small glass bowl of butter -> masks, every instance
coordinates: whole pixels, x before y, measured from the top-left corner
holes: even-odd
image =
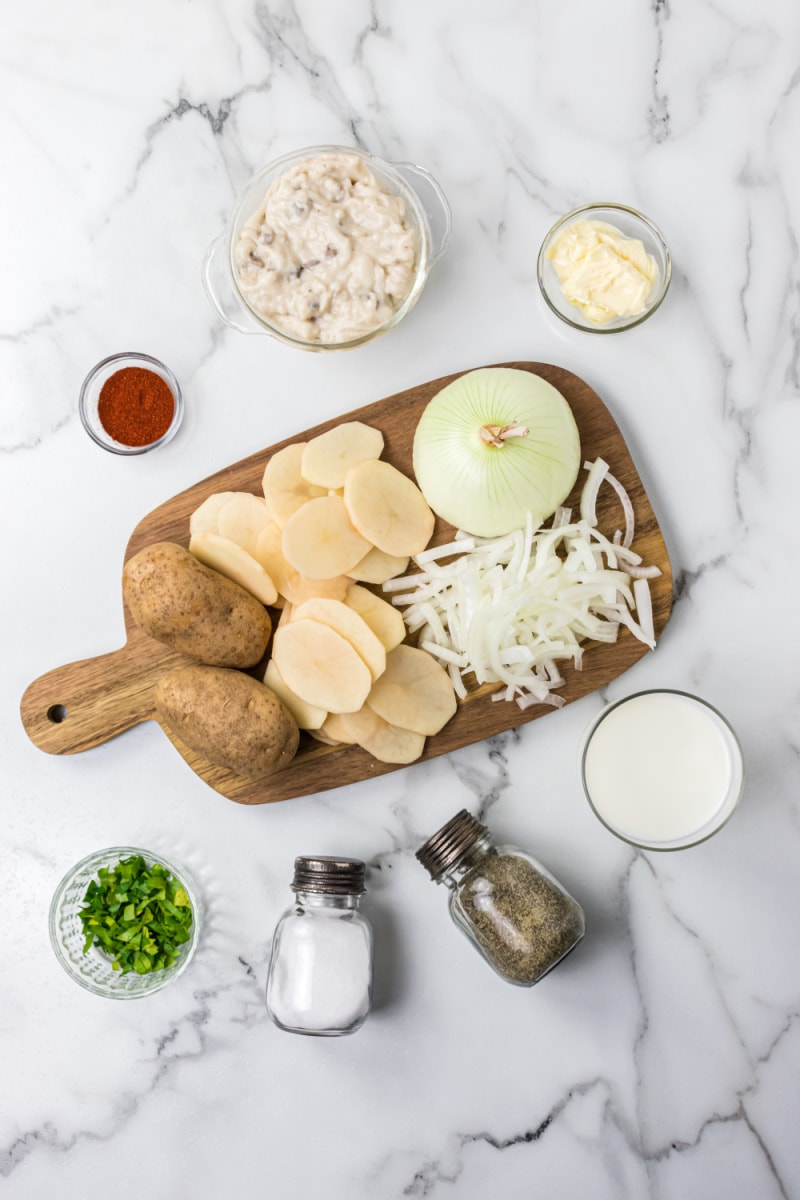
[[[671,277],[671,255],[662,233],[646,216],[629,206],[611,202],[593,204],[572,210],[553,225],[542,242],[537,261],[537,276],[543,299],[554,314],[574,328],[595,333],[615,333],[634,327],[647,319],[661,304],[668,290]]]

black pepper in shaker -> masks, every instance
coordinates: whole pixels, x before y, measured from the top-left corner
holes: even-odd
[[[466,810],[462,810],[437,832],[415,854],[436,884],[443,883],[449,888],[448,909],[453,920],[503,979],[518,986],[533,986],[575,947],[584,935],[585,921],[582,909],[550,873],[527,852],[513,845],[496,845],[489,830]]]

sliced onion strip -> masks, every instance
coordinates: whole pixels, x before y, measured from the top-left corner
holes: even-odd
[[[582,492],[580,503],[581,518],[592,526],[596,525],[596,502],[601,483],[608,473],[608,465],[603,459],[598,457],[593,463],[585,462],[584,467],[589,473]]]
[[[634,534],[634,513],[632,503],[626,490],[617,478],[608,471],[604,477],[617,493],[622,504],[625,523],[625,532],[622,538],[622,546],[626,548],[631,546]]]
[[[655,638],[651,595],[648,580],[644,577],[640,577],[633,582],[633,591],[639,623],[644,635],[644,639],[653,649],[655,646]]]
[[[466,677],[471,676],[477,684],[499,683],[492,700],[513,700],[523,709],[542,702],[559,707],[565,700],[554,691],[565,684],[559,663],[570,662],[575,670],[582,670],[585,640],[614,643],[623,625],[651,649],[655,644],[652,605],[648,580],[660,573],[658,567],[645,565],[630,545],[633,535],[633,509],[628,496],[602,459],[585,464],[588,474],[581,497],[580,518],[574,522],[568,509],[558,509],[549,527],[536,526],[529,513],[524,529],[496,538],[471,537],[459,530],[449,544],[420,553],[413,562],[424,570],[388,581],[383,587],[403,613],[408,630],[420,633],[419,644],[443,664],[460,699],[467,695]],[[599,488],[606,479],[621,498],[626,528],[610,539],[597,528],[596,505]]]

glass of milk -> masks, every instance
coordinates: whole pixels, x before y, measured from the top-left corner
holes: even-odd
[[[586,733],[580,760],[583,789],[596,816],[613,833],[630,844],[650,850],[675,850],[693,846],[714,834],[725,824],[739,803],[743,788],[744,772],[742,752],[736,734],[722,715],[704,700],[679,690],[659,689],[637,693],[611,704],[601,711]]]

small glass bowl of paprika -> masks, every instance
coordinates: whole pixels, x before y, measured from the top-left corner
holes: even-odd
[[[82,424],[92,439],[105,450],[121,455],[138,455],[163,446],[173,438],[181,423],[184,405],[180,386],[170,369],[154,357],[142,353],[126,352],[106,357],[92,369],[82,384],[79,400],[79,411]]]

